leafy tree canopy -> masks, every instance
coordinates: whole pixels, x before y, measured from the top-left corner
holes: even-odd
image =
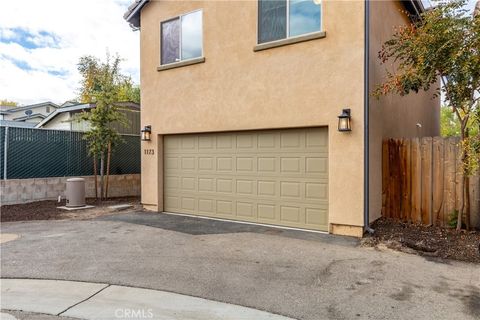
[[[118,55],[114,56],[112,61],[107,53],[107,62],[101,62],[98,58],[91,56],[82,56],[78,64],[78,69],[82,77],[81,84],[79,91],[79,99],[81,103],[88,103],[96,101],[96,94],[100,90],[102,73],[105,68],[105,63],[117,63],[117,68],[121,61]],[[128,101],[140,103],[140,90],[139,86],[134,84],[130,76],[122,74],[117,70],[112,81],[115,91],[114,93],[116,102],[123,101]]]
[[[119,67],[121,60],[118,54],[112,58],[107,54],[106,62],[101,62],[97,59],[90,56],[81,57],[78,68],[83,77],[82,84],[82,102],[94,102],[96,106],[87,112],[81,113],[78,120],[88,121],[90,124],[90,129],[85,133],[85,137],[89,142],[89,147],[91,154],[102,156],[107,150],[109,144],[113,146],[120,140],[120,136],[116,130],[112,127],[112,123],[119,123],[125,125],[129,125],[125,116],[115,104],[123,96],[128,92],[125,88],[129,88],[129,78],[125,78],[120,72]]]
[[[9,106],[14,107],[18,106],[18,103],[14,101],[12,101],[5,99],[1,99],[0,101],[0,105],[3,106]]]

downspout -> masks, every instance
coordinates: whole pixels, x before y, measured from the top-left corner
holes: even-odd
[[[370,93],[369,78],[369,62],[370,56],[369,52],[370,46],[370,0],[365,0],[365,14],[364,18],[365,22],[364,37],[364,232],[372,233],[375,231],[369,227],[369,170],[369,106],[369,97]]]

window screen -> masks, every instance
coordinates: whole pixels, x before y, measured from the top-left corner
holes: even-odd
[[[176,18],[162,23],[161,28],[161,64],[166,64],[175,62],[180,60],[180,52],[179,48],[180,42],[180,19]]]
[[[259,0],[259,4],[258,9],[259,13],[258,32],[258,43],[262,43],[286,38],[286,34],[287,0]]]

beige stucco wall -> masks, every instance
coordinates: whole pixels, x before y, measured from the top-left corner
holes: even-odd
[[[370,97],[370,149],[370,222],[381,216],[382,194],[382,139],[390,137],[398,138],[405,137],[437,136],[440,132],[439,111],[440,103],[439,99],[433,99],[434,88],[428,92],[421,91],[417,94],[413,93],[407,96],[390,95],[379,98]],[[400,1],[388,0],[390,1],[370,1],[370,8],[370,86],[371,90],[384,80],[386,68],[393,70],[390,62],[382,66],[377,56],[383,43],[391,38],[395,27],[409,23],[407,16],[403,12],[404,8]],[[421,123],[421,128],[416,125]]]
[[[154,149],[154,155],[142,155],[142,201],[147,209],[162,210],[162,166],[161,135],[165,134],[320,126],[329,126],[329,219],[332,224],[363,226],[363,112],[364,6],[363,1],[324,1],[323,6],[323,25],[327,34],[325,38],[258,52],[252,51],[256,41],[257,1],[155,1],[148,4],[141,12],[141,53],[142,125],[152,125],[153,137],[152,142],[142,142],[142,149]],[[204,47],[205,63],[158,72],[159,60],[160,22],[183,13],[203,8]],[[336,131],[337,117],[346,106],[352,109],[353,131],[347,134]]]

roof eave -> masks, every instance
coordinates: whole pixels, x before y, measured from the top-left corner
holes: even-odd
[[[135,2],[131,5],[129,7],[127,11],[124,15],[124,19],[129,23],[132,28],[139,28],[141,24],[140,19],[140,13],[141,9],[151,0],[135,0]]]

